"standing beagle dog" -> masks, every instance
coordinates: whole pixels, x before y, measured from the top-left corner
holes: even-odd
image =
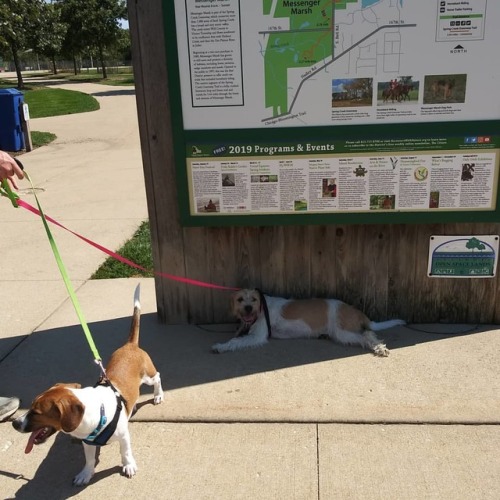
[[[373,332],[405,324],[405,321],[397,319],[377,323],[369,320],[365,314],[349,305],[335,299],[318,299],[296,300],[268,296],[255,289],[241,289],[233,295],[233,312],[241,322],[235,337],[224,343],[215,344],[212,348],[214,352],[219,353],[261,346],[267,343],[269,337],[280,339],[297,338],[315,338],[326,336],[342,344],[360,345],[379,356],[389,356],[389,351]]]
[[[133,316],[128,342],[113,353],[106,369],[106,376],[102,378],[95,387],[81,388],[80,384],[57,384],[36,397],[27,413],[13,421],[14,428],[23,433],[31,433],[24,453],[30,453],[33,446],[43,443],[55,432],[60,431],[82,440],[86,459],[86,464],[80,473],[75,476],[73,483],[78,486],[87,484],[94,474],[97,454],[94,446],[101,446],[110,441],[119,441],[124,475],[131,477],[137,472],[137,466],[132,454],[128,422],[139,396],[141,383],[154,386],[154,405],[163,402],[163,392],[160,376],[147,353],[139,348],[140,308],[139,296],[140,284],[135,291]]]

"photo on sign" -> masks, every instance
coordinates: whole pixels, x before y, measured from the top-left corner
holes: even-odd
[[[222,174],[222,186],[225,187],[234,187],[235,185],[235,175],[232,173],[228,173],[230,174]]]
[[[395,195],[370,195],[370,210],[391,210],[395,209],[396,197]]]
[[[208,197],[202,197],[197,200],[197,213],[203,213],[220,212],[220,201],[218,197],[206,198]]]
[[[325,178],[327,179],[322,179],[322,197],[325,198],[333,198],[337,196],[337,189],[336,178]]]
[[[278,175],[272,174],[274,175],[270,175],[264,174],[262,175],[252,175],[251,178],[251,183],[263,183],[274,182],[278,182]]]
[[[308,207],[307,200],[303,199],[299,199],[294,201],[294,211],[307,211]]]
[[[390,104],[418,104],[419,94],[419,81],[415,81],[412,76],[401,76],[387,81],[379,82],[377,85],[377,105],[380,106]]]
[[[357,107],[372,106],[373,102],[373,78],[354,78],[352,79],[336,79],[332,81],[332,107]]]
[[[461,180],[464,181],[469,181],[473,179],[474,177],[475,164],[473,163],[465,163],[462,165],[462,169]]]
[[[429,204],[429,208],[439,208],[440,191],[431,191],[430,193]]]
[[[467,74],[451,74],[449,75],[426,75],[424,81],[424,91],[423,104],[429,104],[458,103],[465,103],[467,80]]]

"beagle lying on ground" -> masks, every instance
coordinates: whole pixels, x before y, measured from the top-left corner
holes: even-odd
[[[87,484],[94,474],[97,453],[94,447],[103,445],[110,441],[119,441],[124,475],[131,477],[137,472],[137,466],[132,454],[128,422],[139,395],[140,384],[144,383],[154,386],[154,405],[163,402],[163,393],[160,376],[147,353],[139,348],[140,308],[139,298],[140,284],[135,291],[133,316],[128,342],[113,353],[106,369],[106,376],[94,387],[81,388],[80,384],[57,384],[36,397],[27,413],[13,421],[14,428],[23,433],[31,433],[24,453],[30,453],[34,444],[40,444],[57,431],[61,431],[83,441],[86,463],[81,472],[75,476],[73,483],[78,486]]]
[[[242,321],[235,337],[224,343],[215,344],[212,348],[214,352],[219,353],[261,346],[267,342],[269,337],[280,339],[297,338],[317,338],[324,335],[343,344],[359,345],[374,352],[377,356],[389,356],[389,351],[373,332],[399,325],[404,325],[405,321],[397,319],[378,323],[369,320],[365,314],[351,306],[335,299],[318,299],[296,300],[268,296],[255,289],[241,289],[233,295],[233,313]],[[265,318],[269,315],[269,323]]]

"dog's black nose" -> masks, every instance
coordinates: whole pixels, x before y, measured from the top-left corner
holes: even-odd
[[[21,428],[22,423],[20,419],[18,418],[12,421],[12,423],[13,427],[17,430],[19,431]]]
[[[245,312],[250,313],[252,312],[253,308],[251,305],[246,305],[245,308]]]

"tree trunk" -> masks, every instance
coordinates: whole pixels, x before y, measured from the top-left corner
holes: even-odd
[[[77,56],[73,55],[74,74],[75,75],[77,75],[78,74],[78,70],[76,57]]]
[[[14,63],[16,71],[18,83],[17,87],[19,90],[24,89],[24,84],[20,66],[20,63],[17,51],[17,47],[13,44],[12,46],[11,44],[11,49]]]
[[[53,55],[51,59],[52,59],[53,73],[55,76],[57,73],[57,72],[55,56]]]
[[[104,79],[108,78],[107,77],[107,73],[104,59],[103,48],[102,46],[99,46],[99,56],[101,64],[102,70],[102,74]]]

